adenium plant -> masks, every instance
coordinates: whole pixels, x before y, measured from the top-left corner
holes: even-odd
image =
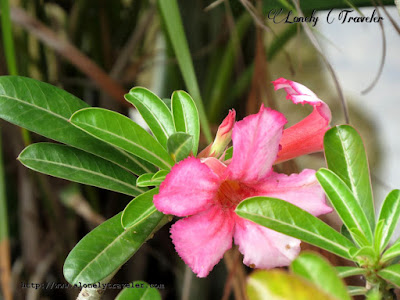
[[[400,265],[395,263],[400,254],[400,241],[388,246],[400,215],[400,191],[395,189],[388,195],[376,219],[366,156],[360,136],[352,127],[345,125],[330,128],[331,113],[327,105],[304,85],[281,78],[273,82],[275,89],[284,89],[292,103],[313,105],[313,112],[294,126],[284,129],[286,118],[281,113],[262,106],[259,112],[236,122],[235,111],[231,110],[220,126],[213,143],[198,153],[200,130],[199,117],[194,102],[186,92],[178,91],[172,95],[170,107],[150,91],[139,87],[132,89],[125,97],[142,115],[152,134],[122,114],[99,108],[89,108],[87,104],[59,88],[29,78],[6,76],[0,78],[0,117],[10,122],[64,144],[38,143],[30,145],[20,154],[19,159],[24,165],[36,171],[73,181],[115,191],[135,197],[123,211],[103,223],[90,232],[72,250],[64,263],[64,276],[71,285],[108,282],[123,264],[174,215],[182,218],[171,226],[171,237],[176,250],[188,266],[200,277],[206,277],[234,242],[244,256],[244,263],[251,267],[265,269],[290,265],[291,274],[271,273],[254,273],[249,277],[248,286],[249,296],[254,294],[254,283],[258,286],[293,281],[331,299],[350,299],[350,295],[362,294],[372,299],[394,299],[393,288],[400,286]],[[307,169],[297,174],[286,175],[274,172],[273,165],[299,156],[324,149],[328,168],[316,171]],[[298,258],[300,241],[305,241],[354,262],[354,266],[333,268],[328,262],[312,254],[301,254]],[[343,223],[341,234],[320,220],[316,216],[331,212],[332,208],[326,204],[325,194]],[[345,287],[340,277],[363,275],[366,281],[365,287]],[[316,269],[322,270],[324,283],[314,274]],[[157,291],[153,290],[155,297],[159,297]]]

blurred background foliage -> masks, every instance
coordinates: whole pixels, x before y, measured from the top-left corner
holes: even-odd
[[[1,0],[2,34],[3,42],[0,48],[0,74],[16,74],[41,80],[63,88],[89,104],[129,114],[139,123],[138,115],[122,97],[132,86],[145,86],[163,98],[169,98],[173,90],[187,89],[170,35],[166,28],[167,16],[162,19],[157,1],[119,0],[110,1],[70,0],[25,0],[15,1]],[[275,94],[270,81],[279,77],[285,77],[302,83],[317,93],[333,109],[333,125],[345,122],[337,91],[332,90],[321,73],[326,66],[299,24],[274,24],[265,17],[272,8],[281,8],[295,11],[294,2],[283,0],[268,1],[226,0],[211,1],[207,0],[180,1],[178,3],[205,111],[213,133],[229,108],[235,108],[240,119],[249,114],[257,112],[261,103],[280,110],[288,117],[289,125],[301,119],[311,111],[310,107],[300,108],[283,99],[283,94]],[[14,299],[74,299],[79,292],[75,289],[42,289],[22,288],[21,283],[42,282],[65,283],[62,273],[62,266],[68,252],[89,230],[124,208],[130,199],[126,196],[45,176],[28,170],[15,160],[26,144],[44,139],[1,121],[3,148],[3,164],[6,195],[2,200],[4,218],[0,221],[3,228],[9,228],[7,238],[11,256],[4,247],[0,248],[3,296],[7,299],[12,292]],[[165,288],[160,290],[164,299],[240,299],[239,287],[250,270],[241,267],[240,257],[234,253],[217,266],[207,280],[195,279],[174,251],[166,225],[117,274],[113,281],[126,283],[135,280],[144,280],[152,284],[163,284]],[[326,10],[334,8],[373,6],[373,2],[366,0],[356,1],[345,0],[325,1],[301,1],[301,9],[306,16],[314,10]],[[356,107],[350,106],[350,117],[366,141],[373,141],[375,130]],[[299,167],[317,168],[324,165],[323,154],[316,154],[296,160]],[[369,143],[370,164],[377,164],[379,160],[378,144]],[[298,168],[293,162],[279,167],[289,173]],[[117,290],[106,292],[105,299],[116,297]],[[7,30],[12,30],[13,50],[7,35]],[[207,139],[202,136],[200,148],[206,147]],[[9,52],[15,53],[16,66],[13,65]],[[378,5],[393,5],[393,1],[384,0]],[[10,21],[7,20],[7,3],[10,7]],[[6,285],[11,278],[12,285]]]

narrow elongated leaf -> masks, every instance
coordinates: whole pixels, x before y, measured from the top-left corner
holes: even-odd
[[[177,132],[169,137],[167,144],[167,148],[169,153],[173,159],[177,162],[178,162],[189,156],[192,150],[193,139],[191,135],[181,132]]]
[[[147,173],[139,176],[137,180],[137,186],[142,187],[153,186],[152,177],[155,175],[152,173]]]
[[[227,160],[232,158],[233,154],[233,147],[231,147],[226,150],[224,160]]]
[[[154,177],[153,175],[152,180],[159,180],[163,181],[169,172],[170,171],[165,170],[161,170],[154,174]]]
[[[167,144],[168,137],[174,133],[175,133],[174,123],[171,112],[168,108],[166,104],[158,97],[150,91],[144,88],[140,87],[135,87],[130,90],[128,94],[125,95],[125,99],[136,107],[139,112],[160,144],[166,148]]]
[[[212,143],[211,131],[209,127],[202,100],[198,83],[196,77],[187,41],[182,22],[180,14],[177,0],[171,0],[167,1],[159,0],[157,2],[165,27],[167,33],[171,42],[185,83],[197,106],[203,132],[208,143]]]
[[[175,91],[172,96],[172,110],[175,128],[177,132],[185,132],[191,135],[193,139],[192,151],[194,155],[197,155],[199,140],[200,128],[200,124],[198,112],[197,108],[193,100],[190,95],[183,91]]]
[[[167,221],[163,214],[156,210],[149,211],[146,207],[143,211],[144,214],[140,221],[125,229],[121,225],[121,213],[120,213],[101,224],[85,236],[74,248],[68,256],[64,264],[64,275],[67,281],[71,284],[84,283],[88,284],[100,281],[116,270],[130,258],[142,245],[146,240],[152,237],[153,233],[159,229]]]
[[[159,192],[158,187],[147,192],[142,194],[131,201],[125,208],[122,214],[121,218],[121,222],[122,226],[126,229],[130,227],[134,224],[140,222],[142,218],[146,218],[146,216],[158,210],[153,206],[153,196]]]
[[[136,174],[141,174],[154,171],[154,167],[133,155],[120,150],[92,137],[74,126],[68,121],[72,114],[80,109],[88,107],[86,103],[63,90],[48,84],[29,78],[14,76],[2,76],[0,79],[0,118],[46,137],[80,149],[96,155],[113,162],[120,166],[129,170]]]
[[[400,190],[397,189],[390,192],[386,198],[382,206],[379,216],[378,222],[383,220],[384,224],[382,230],[382,236],[380,242],[380,250],[383,250],[388,244],[390,240],[398,222],[400,217]]]
[[[72,147],[58,144],[48,143],[36,143],[25,148],[18,158],[25,166],[36,171],[53,176],[114,191],[129,195],[136,196],[144,192],[146,190],[136,187],[136,177],[132,174],[124,169],[108,161],[94,155]]]
[[[334,267],[329,264],[326,260],[319,256],[315,254],[311,253],[302,253],[294,260],[290,266],[290,269],[296,274],[311,282],[320,289],[328,294],[333,296],[338,299],[347,300],[351,299],[347,291],[344,283],[339,277]]]
[[[343,125],[334,127],[327,131],[324,137],[324,146],[326,159],[329,169],[339,176],[350,189],[359,203],[367,218],[372,230],[374,230],[375,224],[375,218],[374,205],[370,181],[369,170],[367,158],[362,140],[360,136],[354,128],[348,125]]]
[[[338,275],[340,278],[344,278],[352,276],[362,275],[366,274],[367,270],[362,268],[346,266],[339,266],[335,268],[338,273]]]
[[[76,112],[71,118],[71,122],[76,126],[97,138],[137,156],[161,168],[171,168],[174,162],[165,149],[145,130],[137,124],[128,118],[118,113],[100,108],[88,108]]]
[[[321,168],[316,174],[318,180],[336,211],[352,235],[355,241],[360,240],[354,236],[352,229],[355,228],[359,233],[364,235],[371,245],[373,239],[371,229],[367,219],[358,201],[356,200],[351,191],[341,179],[336,174],[329,170]]]
[[[239,216],[250,220],[258,224],[282,233],[302,240],[316,246],[324,249],[344,258],[351,259],[349,250],[355,246],[346,238],[329,226],[314,216],[292,204],[283,200],[265,197],[253,197],[242,202],[236,207],[236,212]]]
[[[246,288],[248,299],[255,300],[272,300],[270,299],[289,300],[293,299],[300,300],[336,300],[336,298],[332,297],[316,287],[316,286],[300,277],[293,274],[290,274],[281,270],[272,270],[266,271],[254,271],[248,278]]]
[[[349,293],[351,296],[364,295],[368,292],[368,289],[364,287],[360,286],[348,286],[347,288]]]
[[[143,281],[135,281],[128,286],[130,287],[125,287],[117,296],[114,300],[161,300],[161,296],[159,292],[156,288],[152,287],[147,283]]]
[[[381,260],[382,262],[386,262],[390,260],[400,256],[400,239],[398,239],[392,246],[383,253]]]
[[[400,264],[394,264],[383,269],[378,272],[378,275],[389,282],[393,284],[399,288],[400,286]]]

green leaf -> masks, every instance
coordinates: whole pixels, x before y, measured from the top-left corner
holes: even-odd
[[[364,287],[360,286],[348,286],[347,288],[349,293],[351,296],[364,295],[368,292],[368,289]]]
[[[194,155],[197,155],[199,141],[200,129],[200,124],[198,112],[197,108],[193,100],[190,95],[183,91],[175,91],[172,95],[172,111],[176,132],[184,132],[190,134],[193,138],[192,151]]]
[[[180,14],[177,0],[172,0],[166,1],[162,0],[158,0],[157,3],[169,38],[172,44],[179,66],[182,76],[190,94],[193,98],[198,110],[200,120],[204,135],[208,143],[212,142],[211,132],[204,109],[199,87],[195,73],[192,60],[183,26]]]
[[[36,171],[53,176],[118,192],[133,196],[136,196],[146,191],[136,187],[136,177],[132,174],[124,169],[108,161],[96,156],[78,149],[63,145],[50,143],[37,143],[29,146],[22,151],[18,158],[25,166]]]
[[[146,209],[141,213],[145,213],[139,222],[133,224],[129,228],[124,229],[121,224],[121,213],[120,213],[101,224],[85,236],[74,248],[69,254],[64,264],[64,275],[67,281],[71,284],[83,283],[90,284],[100,281],[119,268],[141,247],[143,243],[153,235],[166,222],[163,213],[156,211]]]
[[[232,158],[233,154],[233,147],[231,147],[227,149],[225,153],[224,160],[227,160]]]
[[[154,180],[159,181],[163,181],[168,174],[170,172],[166,170],[158,170],[160,171],[156,172],[152,178],[153,182]]]
[[[352,259],[349,251],[354,245],[347,239],[328,225],[312,215],[294,205],[283,200],[264,197],[254,197],[245,200],[238,205],[235,212],[241,217],[248,219],[256,223],[281,233],[294,237],[348,259]]]
[[[360,265],[364,265],[368,264],[369,265],[377,263],[378,258],[379,259],[378,255],[375,251],[375,249],[371,246],[367,246],[360,248],[361,249],[354,248],[350,250],[350,254],[356,262],[357,261]]]
[[[168,137],[174,133],[175,133],[175,129],[173,120],[172,115],[166,104],[158,97],[150,91],[144,88],[140,87],[135,87],[130,90],[128,94],[125,95],[125,99],[136,107],[139,112],[160,144],[166,148],[167,144]]]
[[[154,188],[154,189],[142,194],[131,201],[125,208],[122,214],[121,219],[121,223],[124,228],[127,229],[136,223],[141,222],[142,219],[147,217],[149,214],[153,213],[157,210],[153,204],[153,196],[159,192],[158,188]]]
[[[341,234],[353,243],[354,243],[354,241],[350,233],[350,232],[345,225],[342,225],[340,231]]]
[[[358,228],[351,228],[349,231],[349,232],[352,237],[352,241],[354,242],[354,241],[361,247],[369,246],[372,244]]]
[[[400,264],[395,264],[390,266],[389,266],[379,271],[378,274],[380,277],[393,284],[398,288],[400,287]]]
[[[139,176],[137,180],[137,186],[142,187],[154,186],[156,185],[152,180],[153,175],[154,177],[154,173],[147,173]]]
[[[381,245],[383,236],[383,232],[385,225],[385,219],[383,219],[378,221],[377,224],[375,228],[374,239],[374,248],[376,253],[381,253]]]
[[[177,162],[178,162],[188,157],[192,150],[193,139],[191,135],[181,132],[177,132],[169,137],[167,144],[167,148],[169,153],[173,159]]]
[[[109,145],[92,137],[74,126],[68,121],[72,114],[80,109],[88,107],[86,103],[63,90],[48,84],[29,78],[14,76],[2,76],[0,79],[0,118],[51,139],[72,146],[101,157],[137,174],[151,172],[155,170],[151,165],[134,156]]]
[[[335,268],[340,278],[344,278],[352,276],[365,275],[367,271],[366,269],[362,268],[346,266],[339,266]]]
[[[372,231],[375,225],[375,218],[374,205],[370,181],[369,170],[367,158],[363,143],[360,136],[354,128],[348,125],[343,125],[334,127],[327,131],[324,137],[324,146],[326,159],[329,169],[339,176],[350,189],[363,210],[367,218]]]
[[[383,253],[381,260],[381,262],[386,262],[390,260],[400,256],[400,239],[398,239],[392,246]]]
[[[389,193],[384,202],[381,209],[379,216],[378,222],[383,220],[384,224],[382,230],[382,236],[380,240],[380,250],[383,250],[388,244],[390,240],[398,222],[400,217],[400,190],[396,189]]]
[[[350,190],[346,185],[336,174],[329,170],[321,168],[316,174],[318,180],[332,204],[342,221],[348,229],[356,229],[359,234],[365,237],[369,242],[371,246],[373,238],[370,226],[364,212]],[[360,240],[354,235],[355,231],[349,230],[356,242]]]
[[[290,274],[281,270],[260,271],[262,270],[253,272],[248,278],[246,288],[247,298],[253,300],[269,300],[273,299],[280,300],[290,300],[294,299],[299,300],[334,300],[336,299],[327,294],[319,289],[311,283],[293,274]]]
[[[344,282],[339,278],[337,273],[333,266],[332,266],[323,258],[318,255],[311,253],[301,253],[292,263],[290,266],[291,271],[316,285],[317,287],[328,294],[340,299],[350,300],[351,299],[346,289]]]
[[[154,174],[152,173],[147,173],[142,175],[138,177],[137,182],[137,186],[141,187],[154,186],[159,186],[164,180],[169,171],[166,170],[161,170]]]
[[[125,287],[117,296],[114,300],[161,300],[161,296],[159,292],[156,288],[152,288],[149,284],[143,281],[133,281],[135,282],[131,283],[129,287]]]
[[[165,149],[144,129],[127,117],[115,112],[99,108],[87,108],[74,113],[71,118],[71,122],[76,126],[97,138],[137,156],[161,168],[171,168],[174,162]]]

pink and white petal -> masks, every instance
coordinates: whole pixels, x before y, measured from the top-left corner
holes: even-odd
[[[212,205],[212,201],[217,192],[219,185],[219,178],[207,165],[203,164],[200,160],[193,157],[188,157],[173,167],[160,187],[159,194],[155,195],[153,201],[156,208],[160,211],[166,214],[171,214],[182,217],[194,214],[207,209]]]
[[[229,211],[224,211],[215,205],[208,209],[208,210],[181,220],[172,225],[170,232],[173,243],[178,254],[183,260],[193,271],[199,277],[206,277],[213,268],[219,261],[223,257],[224,253],[232,247],[232,242],[234,223],[234,219],[233,212]]]
[[[292,174],[289,176],[285,174],[280,174],[273,172],[269,178],[264,182],[259,184],[255,193],[259,196],[273,197],[274,198],[282,199],[299,207],[315,216],[326,214],[332,212],[332,208],[327,205],[325,194],[322,188],[319,184],[315,176],[315,170],[305,169],[299,174]]]
[[[232,137],[233,143],[233,154],[232,159],[228,167],[229,178],[233,180],[239,180],[245,183],[255,183],[265,178],[271,171],[272,165],[276,159],[279,149],[279,145],[282,135],[283,127],[286,123],[286,118],[279,112],[266,108],[262,104],[259,113],[249,116],[238,122],[234,125]]]
[[[286,98],[292,100],[296,105],[297,103],[313,105],[314,109],[312,113],[300,122],[289,128],[284,130],[280,143],[282,147],[278,154],[278,157],[275,163],[277,163],[291,159],[295,157],[315,152],[322,151],[323,147],[323,138],[325,133],[329,128],[329,124],[331,120],[331,112],[328,106],[311,91],[306,87],[298,83],[283,78],[279,78],[273,82],[275,90],[283,88],[288,93]]]
[[[243,263],[251,267],[256,268],[271,269],[269,268],[288,266],[296,257],[300,251],[300,240],[287,236],[249,221],[238,217],[237,218],[234,235],[235,244],[239,245],[239,250],[244,256]]]

